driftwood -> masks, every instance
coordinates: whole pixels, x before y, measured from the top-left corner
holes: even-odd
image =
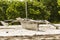
[[[42,31],[35,31],[35,33],[32,30],[39,30],[39,24],[43,23],[43,24],[49,24],[49,22],[45,20],[39,20],[37,21],[37,20],[32,20],[32,19],[22,19],[22,18],[17,18],[17,20],[12,20],[12,24],[13,22],[20,22],[21,24],[20,26],[22,25],[22,26],[24,30],[23,31],[21,31],[22,29],[20,28],[18,29],[19,30],[19,32],[17,32],[17,29],[16,28],[10,28],[8,27],[8,28],[1,28],[3,30],[3,29],[8,29],[8,30],[4,30],[4,31],[2,31],[0,30],[0,40],[60,40],[60,35],[59,32],[55,34],[52,33],[52,34],[48,33],[46,31],[44,35],[44,31],[43,32],[42,34],[40,34]],[[7,26],[8,24],[6,24],[5,22],[1,21],[2,24],[3,24],[4,26]],[[34,35],[31,36],[29,36],[31,34],[27,32],[27,31],[29,31],[29,32],[32,31],[32,34],[34,33]],[[3,32],[4,33],[3,36],[1,36],[1,32]],[[11,33],[12,35],[9,34],[9,35],[6,34]],[[13,33],[16,33],[17,35],[15,35]],[[26,34],[24,35],[24,33],[28,33],[28,34]],[[27,30],[27,29],[30,29],[30,30]],[[7,35],[7,36],[4,36],[4,35]],[[23,34],[22,36],[21,34]],[[13,37],[12,35],[14,35]],[[21,34],[18,33],[21,33]],[[12,29],[10,30],[10,29]],[[51,23],[50,23],[51,24]],[[15,26],[14,27],[15,27]],[[25,29],[24,28],[25,28]],[[14,29],[14,30],[13,29]],[[16,29],[16,30],[15,29]],[[43,29],[44,30],[44,29]],[[53,31],[53,30],[52,30]],[[25,32],[26,31],[26,32]],[[6,32],[6,33],[5,33]],[[39,33],[39,34],[38,33]],[[47,33],[47,34],[46,34]],[[19,34],[19,35],[18,34]],[[28,35],[29,34],[29,35]],[[10,36],[9,35],[10,35]]]
[[[46,20],[38,20],[26,19],[20,18],[16,18],[21,24],[23,28],[33,30],[39,30],[39,25],[42,24],[52,24]],[[52,25],[55,27],[53,24]]]
[[[3,25],[4,26],[8,26],[10,24],[3,22],[5,21],[0,21]]]
[[[42,24],[50,24],[56,28],[59,28],[57,26],[51,23],[46,20],[37,20],[27,19],[23,18],[25,19],[18,17],[20,18],[16,18],[16,20],[10,20],[0,21],[4,26],[9,26],[9,24],[5,22],[10,21],[12,22],[10,23],[19,22],[21,23],[19,24],[21,24],[23,28],[31,30],[39,30],[39,25]],[[47,27],[46,28],[47,30]]]

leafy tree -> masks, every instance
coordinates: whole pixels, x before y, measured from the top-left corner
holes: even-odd
[[[59,1],[58,3],[57,0],[35,0],[31,1],[29,0],[27,1],[27,5],[28,9],[27,7],[28,11],[27,9],[28,13],[28,18],[33,19],[39,20],[37,19],[44,20],[48,20],[52,22],[56,22],[60,21],[60,7],[59,3],[60,5]],[[13,19],[14,19],[18,17],[25,18],[26,17],[25,8],[25,2],[26,0],[22,2],[15,0],[17,1],[13,0],[12,1],[4,0],[0,0],[0,20]]]
[[[2,1],[0,0],[0,20],[6,20],[6,10],[8,7],[8,3],[6,1]]]
[[[20,17],[24,18],[25,16],[25,6],[24,2],[15,1],[11,2],[11,3],[7,9],[6,11],[6,15],[8,18],[9,19],[14,19],[18,17]]]
[[[49,18],[50,14],[50,13],[47,9],[46,11],[46,7],[42,2],[34,1],[33,2],[29,2],[28,5],[28,10],[29,18],[36,19],[40,19],[44,20]]]
[[[52,22],[57,22],[59,18],[57,17],[59,16],[58,11],[57,4],[58,6],[57,1],[58,0],[43,0],[44,5],[46,5],[47,9],[48,10],[49,10],[51,15],[50,16],[48,20]]]

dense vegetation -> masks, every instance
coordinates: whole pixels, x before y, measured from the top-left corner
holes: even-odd
[[[60,22],[60,8],[59,1],[55,0],[35,0],[31,1],[27,1],[28,9],[28,18],[32,19],[41,20],[48,20],[55,23],[58,22],[56,23]],[[5,0],[4,2],[4,0],[0,0],[0,20],[5,20],[14,19],[18,17],[25,18],[26,17],[25,12],[25,2],[17,1],[9,1]]]

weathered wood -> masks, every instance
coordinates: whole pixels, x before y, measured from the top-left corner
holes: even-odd
[[[60,35],[37,35],[35,36],[30,37],[28,36],[15,36],[11,37],[13,36],[8,37],[10,36],[6,37],[1,37],[0,35],[0,40],[44,40],[42,39],[47,40],[60,40]]]
[[[3,25],[4,26],[8,26],[8,23],[3,22],[5,21],[0,21]]]
[[[60,40],[60,30],[55,30],[55,29],[50,31],[50,30],[46,30],[42,32],[42,31],[35,31],[38,30],[40,28],[39,25],[41,23],[41,21],[35,21],[35,20],[27,20],[27,19],[17,19],[17,21],[21,22],[22,26],[21,27],[16,27],[16,28],[9,26],[5,28],[5,27],[2,28],[2,25],[0,30],[0,40]],[[45,23],[45,21],[46,21],[46,24],[48,24],[48,22],[46,20],[45,21],[43,21]],[[47,25],[46,29],[49,28]],[[12,22],[16,22],[16,20]],[[30,29],[30,30],[27,30],[27,29]],[[44,30],[44,27],[43,30]],[[53,31],[51,32],[51,31]],[[55,32],[55,31],[57,31]],[[3,22],[2,22],[3,23]],[[24,28],[25,28],[25,29]],[[34,30],[34,31],[33,31]],[[53,33],[52,33],[53,32]],[[57,32],[57,33],[56,33]]]

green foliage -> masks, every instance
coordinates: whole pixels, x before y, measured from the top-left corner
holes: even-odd
[[[6,10],[8,7],[9,3],[6,2],[8,1],[2,1],[0,0],[0,20],[6,20]]]
[[[19,13],[16,9],[15,6],[15,2],[11,4],[10,4],[6,11],[6,12],[7,19],[13,19],[17,17],[18,15],[19,17]]]
[[[60,19],[60,8],[59,1],[57,0],[34,0],[32,1],[28,0],[27,3],[28,9],[27,7],[28,14],[28,18],[33,19],[39,20],[37,19],[42,20],[48,20],[52,22],[57,22],[58,21],[59,23]],[[4,0],[6,1],[2,0],[0,0],[0,20],[13,19],[17,18],[18,17],[25,18],[26,17],[25,8],[25,1],[22,2],[13,0],[11,1]]]
[[[47,9],[46,11],[46,7],[42,2],[34,1],[32,2],[28,2],[28,11],[29,15],[28,13],[29,16],[27,17],[34,19],[40,19],[45,20],[46,18],[46,20],[49,18],[50,14],[50,13]]]

